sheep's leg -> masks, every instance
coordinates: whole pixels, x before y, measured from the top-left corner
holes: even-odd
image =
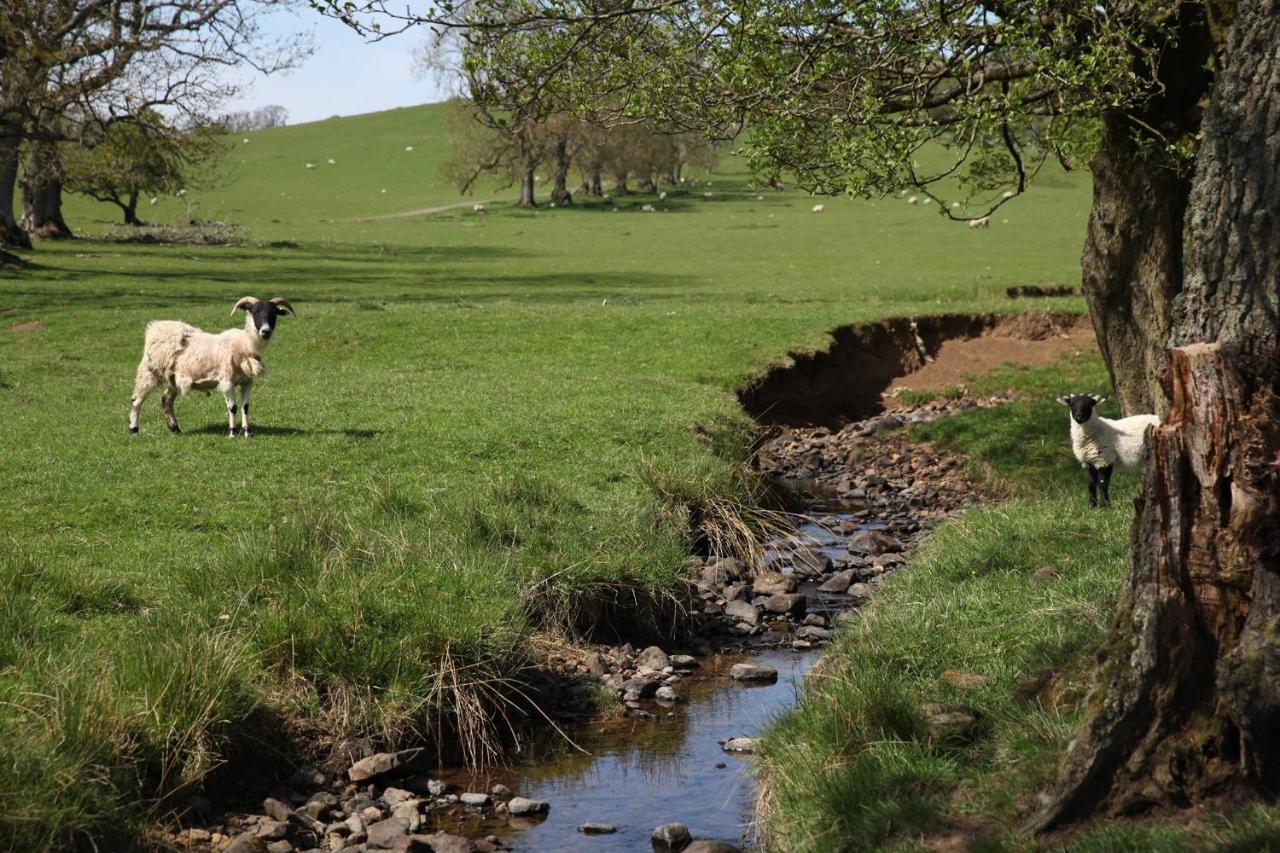
[[[132,395],[129,424],[129,432],[136,434],[138,430],[139,415],[142,404],[159,383],[155,374],[144,361],[138,368],[135,381],[135,387]]]
[[[232,438],[236,437],[235,417],[236,413],[235,386],[229,386],[223,389],[228,415],[228,437]]]
[[[166,388],[162,398],[161,403],[163,412],[166,418],[168,429],[173,433],[180,433],[181,431],[177,422],[174,407],[175,401],[178,394],[177,389],[172,386]]]
[[[1109,485],[1111,476],[1114,469],[1114,465],[1109,465],[1098,470],[1098,478],[1101,496],[1101,507],[1107,507],[1110,505],[1109,490]]]
[[[1089,495],[1089,508],[1096,508],[1098,504],[1097,495],[1099,471],[1094,465],[1086,465],[1087,472],[1089,481],[1088,485]]]
[[[241,413],[241,424],[243,437],[248,438],[253,437],[249,425],[249,405],[252,382],[246,382],[241,387],[240,393]]]

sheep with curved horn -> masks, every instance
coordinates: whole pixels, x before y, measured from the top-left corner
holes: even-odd
[[[297,314],[287,299],[278,296],[266,301],[246,295],[236,302],[231,312],[246,311],[244,329],[230,329],[214,335],[180,321],[152,321],[146,329],[143,355],[137,370],[131,406],[129,429],[131,433],[138,433],[138,417],[142,403],[155,388],[163,386],[162,406],[170,431],[181,432],[173,409],[178,394],[185,395],[194,390],[211,391],[215,388],[223,393],[228,413],[228,435],[235,438],[236,388],[240,389],[241,426],[243,437],[251,437],[248,415],[253,380],[265,374],[262,353],[273,334],[279,317]]]

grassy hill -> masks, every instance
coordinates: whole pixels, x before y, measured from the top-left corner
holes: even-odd
[[[827,199],[821,216],[804,193],[758,190],[734,161],[661,199],[646,195],[556,209],[518,210],[498,200],[482,215],[465,206],[438,214],[358,222],[342,221],[458,202],[438,169],[447,152],[440,106],[425,106],[245,134],[232,142],[229,184],[161,202],[142,214],[159,223],[201,217],[246,225],[250,243],[237,246],[139,245],[92,238],[39,245],[32,270],[0,273],[0,397],[7,415],[0,436],[0,589],[0,834],[31,850],[55,836],[107,838],[171,803],[152,794],[185,790],[279,720],[327,734],[406,743],[462,707],[499,708],[495,694],[528,663],[531,634],[594,623],[643,626],[677,587],[689,541],[680,507],[714,496],[750,500],[739,452],[750,429],[732,390],[793,348],[822,346],[831,327],[890,315],[1012,309],[1002,290],[1012,284],[1075,283],[1090,189],[1085,176],[1054,173],[995,215],[990,230],[971,230],[902,200]],[[210,330],[241,324],[230,308],[241,295],[287,296],[297,308],[267,352],[268,376],[254,390],[255,439],[227,440],[222,399],[196,394],[177,403],[183,436],[165,432],[156,395],[144,406],[141,436],[125,434],[127,406],[147,320],[178,318]],[[73,230],[97,236],[115,216],[109,207],[74,199],[66,211]],[[1044,304],[1082,310],[1076,298]],[[1071,368],[1095,378],[1097,362]]]

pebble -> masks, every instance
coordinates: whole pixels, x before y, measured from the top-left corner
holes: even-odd
[[[461,802],[465,805],[476,807],[484,806],[490,804],[490,795],[478,792],[465,792],[460,797]]]

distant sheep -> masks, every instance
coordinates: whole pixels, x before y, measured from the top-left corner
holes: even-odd
[[[331,166],[336,166],[336,160],[332,158],[328,158],[327,163]]]
[[[1013,198],[1016,194],[1013,190],[1008,190],[1002,193],[1002,199],[1008,199]]]
[[[311,170],[315,169],[315,164],[311,162],[307,162],[306,164],[305,162],[305,167],[307,170]]]
[[[411,145],[407,146],[406,145],[404,151],[408,152],[412,152],[415,148]]]
[[[646,204],[641,207],[642,212],[655,212],[655,207],[651,204]]]
[[[918,203],[918,197],[913,195],[907,198],[906,200],[908,204],[914,205]]]
[[[952,202],[950,206],[952,210],[958,209],[961,207],[961,203],[957,201],[956,202]]]
[[[668,197],[668,193],[665,191],[661,191],[658,196],[659,200],[664,200]]]
[[[703,197],[706,198],[710,198],[714,196],[713,192],[708,191],[703,193]]]
[[[970,229],[985,228],[989,227],[989,217],[982,217],[969,220],[967,224]]]
[[[811,212],[815,214],[822,214],[825,210],[825,204],[816,204],[812,207]]]
[[[933,199],[929,197],[927,197],[923,199],[922,204],[927,205],[931,204],[933,200]]]
[[[486,206],[482,203],[477,203],[473,205],[472,209],[474,213],[486,213]]]
[[[179,321],[152,321],[146,328],[144,352],[137,370],[130,414],[129,432],[137,434],[139,411],[144,401],[155,388],[164,385],[161,405],[171,432],[180,433],[174,410],[175,398],[195,390],[210,392],[215,388],[223,393],[228,413],[228,436],[235,437],[235,388],[240,388],[241,425],[244,437],[251,437],[248,418],[250,390],[254,379],[265,374],[262,353],[273,333],[278,317],[295,313],[287,299],[277,297],[265,302],[254,297],[243,297],[234,306],[232,314],[239,310],[246,311],[245,327],[211,334]]]
[[[1070,432],[1073,454],[1088,473],[1089,507],[1099,506],[1099,491],[1102,507],[1109,506],[1109,483],[1115,462],[1129,468],[1144,460],[1147,427],[1159,425],[1160,419],[1154,415],[1137,415],[1115,420],[1099,417],[1094,408],[1106,399],[1097,395],[1076,394],[1058,397],[1057,401],[1070,409]]]

